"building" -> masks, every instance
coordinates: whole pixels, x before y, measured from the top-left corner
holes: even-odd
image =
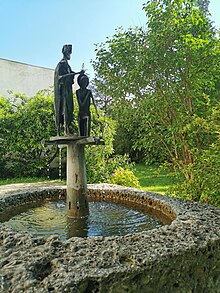
[[[0,95],[6,96],[10,90],[16,93],[26,94],[24,95],[28,96],[32,96],[36,94],[40,90],[46,89],[52,87],[53,87],[54,74],[54,70],[48,68],[40,67],[18,62],[0,58]]]

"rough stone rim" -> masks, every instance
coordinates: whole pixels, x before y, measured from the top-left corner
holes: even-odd
[[[94,192],[98,190],[101,194],[109,192],[114,196],[131,193],[134,198],[143,199],[143,195],[149,200],[155,200],[163,206],[169,206],[176,217],[171,224],[143,232],[122,236],[78,238],[74,237],[62,242],[56,237],[47,238],[35,237],[29,233],[17,233],[1,224],[0,229],[0,249],[2,257],[3,267],[2,273],[3,286],[11,289],[16,287],[17,292],[24,292],[21,290],[31,290],[29,292],[48,292],[48,288],[56,288],[60,292],[65,289],[69,292],[85,292],[78,290],[84,288],[86,293],[88,288],[95,286],[102,289],[96,292],[107,292],[102,288],[113,288],[111,292],[116,292],[114,288],[131,288],[137,275],[140,287],[147,285],[150,289],[153,284],[160,288],[157,292],[169,284],[169,288],[173,288],[185,280],[186,274],[189,273],[188,265],[190,261],[193,266],[197,266],[198,260],[202,259],[202,264],[199,264],[198,270],[203,269],[203,262],[208,260],[210,269],[219,267],[218,254],[220,247],[220,210],[214,207],[174,198],[166,197],[156,194],[117,186],[102,184],[102,185],[89,185],[89,191]],[[54,189],[63,192],[66,186],[32,185],[32,189],[15,188],[13,192],[5,192],[0,194],[0,206],[4,206],[8,202],[28,194],[35,195],[42,194],[46,191],[49,195]],[[207,276],[212,276],[212,286],[216,286],[220,276],[211,271],[205,271],[199,281],[195,270],[189,270],[194,276],[188,288],[195,288],[195,281],[203,284],[204,289],[208,281]],[[157,275],[158,270],[167,277],[161,281]],[[178,272],[172,271],[172,264],[178,268]],[[182,289],[189,285],[184,282]]]
[[[165,224],[171,224],[172,221],[176,219],[177,215],[173,208],[170,205],[169,201],[164,201],[164,197],[158,194],[140,191],[139,189],[134,189],[111,184],[88,184],[88,196],[89,200],[94,200],[114,202],[118,203],[134,205],[137,209],[139,208],[153,214]],[[24,184],[15,184],[12,189],[7,190],[0,195],[0,215],[6,211],[4,210],[12,210],[17,206],[21,207],[27,205],[31,203],[39,203],[46,199],[66,198],[66,189],[63,185],[57,186],[57,184],[50,186],[38,184],[31,184],[33,188],[26,190],[26,189]]]
[[[158,211],[170,218],[172,227],[178,225],[185,227],[186,221],[201,220],[203,224],[209,224],[209,220],[204,222],[204,213],[208,212],[209,215],[214,213],[219,220],[220,210],[217,208],[203,204],[193,202],[161,195],[151,192],[146,192],[138,189],[103,183],[105,184],[88,184],[88,194],[89,198],[95,198],[100,200],[104,199],[121,202],[128,201],[132,203],[136,203],[141,206],[145,206]],[[65,196],[66,186],[58,183],[33,183],[28,185],[28,189],[25,184],[15,184],[11,190],[0,192],[0,213],[5,211],[4,209],[22,202],[24,205],[34,201],[32,200],[40,201],[45,198],[53,198],[54,193],[58,196],[62,197]],[[122,236],[113,236],[117,238]],[[161,229],[163,227],[155,229]]]

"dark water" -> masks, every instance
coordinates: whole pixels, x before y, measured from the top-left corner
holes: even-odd
[[[6,219],[0,219],[1,221],[19,231],[28,231],[35,235],[42,236],[58,235],[63,241],[71,237],[112,236],[119,236],[148,230],[162,226],[162,223],[145,212],[139,211],[135,209],[131,209],[120,204],[109,202],[89,202],[90,215],[80,219],[68,219],[66,216],[66,209],[64,201],[58,200],[60,201],[46,202],[43,205],[26,210],[8,219],[12,215],[7,215]]]

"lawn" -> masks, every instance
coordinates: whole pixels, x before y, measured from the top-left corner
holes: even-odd
[[[36,177],[32,178],[18,178],[4,179],[0,179],[0,185],[10,184],[21,183],[26,183],[41,182],[45,182],[49,180],[50,179],[44,178],[39,178]]]
[[[158,172],[158,166],[153,165],[149,166],[143,163],[139,163],[135,165],[135,174],[139,179],[141,187],[141,189],[162,194],[165,194],[169,187],[173,185],[174,179],[171,172],[165,171],[164,170],[159,173]]]
[[[167,190],[173,183],[174,179],[172,175],[172,173],[168,173],[168,171],[162,171],[158,174],[158,166],[154,165],[149,166],[144,164],[145,163],[139,163],[135,165],[135,175],[139,178],[140,186],[141,184],[141,189],[162,194],[165,194]],[[0,185],[16,183],[24,183],[39,182],[43,182],[48,180],[50,179],[44,178],[14,178],[12,179],[1,179],[0,181]]]

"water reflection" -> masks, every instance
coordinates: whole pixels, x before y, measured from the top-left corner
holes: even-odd
[[[0,220],[1,221],[6,221],[4,224],[11,226],[19,231],[28,231],[35,235],[42,236],[48,236],[56,234],[63,240],[73,237],[100,236],[113,236],[120,235],[118,236],[144,231],[158,227],[162,225],[160,221],[143,211],[132,209],[120,204],[109,202],[89,202],[89,208],[90,212],[89,216],[83,217],[79,219],[66,218],[66,209],[64,201],[59,200],[55,202],[47,202],[42,205],[37,207],[33,207],[14,216],[9,219],[9,214],[6,222],[7,217]]]
[[[66,228],[67,232],[67,239],[71,238],[72,237],[87,237],[88,233],[88,216],[84,217],[83,217],[76,219],[67,217],[67,224]]]

